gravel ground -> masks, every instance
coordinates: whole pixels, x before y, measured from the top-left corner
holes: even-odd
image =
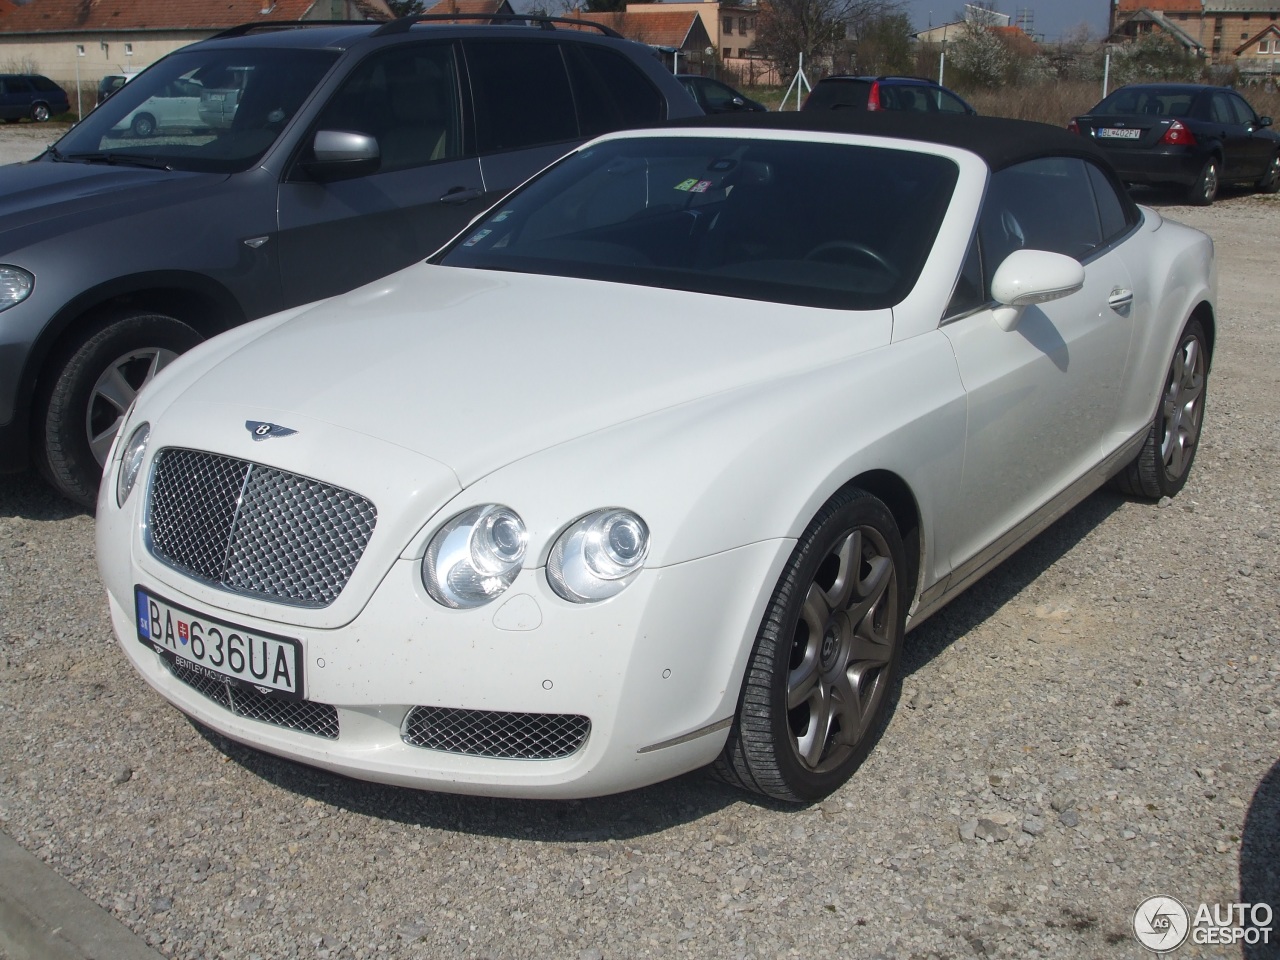
[[[26,478],[0,478],[0,827],[165,954],[185,958],[393,957],[454,958],[914,958],[1145,957],[1129,928],[1142,899],[1164,893],[1191,904],[1265,901],[1280,909],[1280,625],[1277,494],[1280,489],[1280,340],[1273,308],[1280,200],[1239,194],[1207,210],[1165,206],[1163,212],[1210,231],[1219,245],[1220,331],[1203,443],[1190,483],[1178,499],[1155,506],[1099,492],[909,638],[901,695],[883,741],[854,779],[825,803],[796,810],[753,801],[698,775],[621,796],[586,802],[519,802],[434,795],[355,782],[248,751],[193,725],[133,676],[112,639],[93,559],[93,521]],[[1187,944],[1178,956],[1241,956],[1241,949]],[[1274,947],[1245,949],[1248,958],[1280,955]]]

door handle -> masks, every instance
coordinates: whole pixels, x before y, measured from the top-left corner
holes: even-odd
[[[459,205],[478,198],[483,195],[483,191],[477,188],[468,188],[459,186],[451,189],[440,197],[440,202],[455,205]]]
[[[1120,312],[1131,306],[1134,298],[1133,291],[1116,287],[1111,293],[1108,299],[1108,304],[1113,311]]]

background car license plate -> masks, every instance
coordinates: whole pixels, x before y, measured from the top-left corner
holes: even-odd
[[[187,609],[168,602],[139,586],[135,586],[136,624],[139,640],[173,662],[181,660],[180,668],[250,686],[262,693],[278,694],[289,699],[301,699],[303,691],[301,645],[297,640],[246,629]]]
[[[1100,138],[1117,139],[1140,139],[1142,132],[1140,129],[1127,128],[1122,129],[1118,128],[1099,128],[1096,135]]]

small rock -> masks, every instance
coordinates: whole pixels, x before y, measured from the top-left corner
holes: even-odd
[[[112,778],[114,783],[119,784],[123,784],[129,782],[132,778],[135,772],[131,768],[126,766],[118,769],[114,774]]]
[[[1045,828],[1043,820],[1037,817],[1032,816],[1024,819],[1022,823],[1022,831],[1034,837],[1043,834]]]
[[[1073,810],[1065,810],[1060,813],[1059,819],[1061,824],[1068,828],[1074,828],[1078,826],[1080,821],[1077,813]]]
[[[970,841],[976,839],[976,832],[979,821],[975,818],[965,821],[959,828],[959,835],[961,840]]]
[[[172,902],[171,898],[163,897],[157,897],[151,901],[151,909],[152,913],[165,913],[172,909]]]

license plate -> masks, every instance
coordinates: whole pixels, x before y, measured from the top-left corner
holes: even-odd
[[[211,102],[223,102],[225,99],[225,94],[213,93],[206,95],[207,100]]]
[[[240,686],[251,687],[259,692],[299,701],[303,695],[301,643],[297,640],[248,629],[173,604],[136,585],[135,590],[137,635],[142,643],[156,651],[177,669],[210,679],[229,680]]]
[[[1099,128],[1096,135],[1100,138],[1135,140],[1140,138],[1142,133],[1141,129]]]

